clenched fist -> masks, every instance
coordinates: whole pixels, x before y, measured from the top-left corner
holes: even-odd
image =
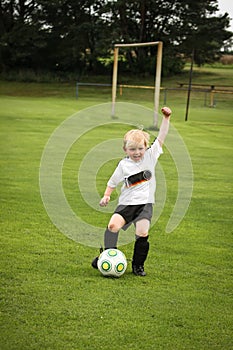
[[[166,116],[166,118],[170,117],[170,116],[172,112],[170,108],[168,107],[163,107],[161,110],[165,118]]]

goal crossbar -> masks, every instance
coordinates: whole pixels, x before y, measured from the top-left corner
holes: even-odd
[[[163,42],[161,41],[156,41],[156,42],[134,43],[128,43],[130,44],[122,43],[118,43],[114,45],[114,63],[113,67],[112,90],[112,117],[116,116],[115,115],[115,106],[116,98],[117,82],[118,60],[119,49],[122,48],[132,47],[153,46],[158,46],[157,52],[156,69],[155,79],[154,104],[154,116],[153,125],[156,129],[158,126],[158,118],[159,104],[160,92],[161,78],[162,58],[162,54]]]
[[[158,45],[159,43],[159,41],[155,42],[154,42],[138,43],[125,44],[119,43],[114,45],[114,47],[134,47],[147,46],[151,46]]]

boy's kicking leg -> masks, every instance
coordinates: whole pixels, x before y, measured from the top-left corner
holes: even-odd
[[[108,226],[105,231],[104,236],[104,247],[105,249],[112,248],[117,248],[117,243],[118,239],[119,231],[125,224],[125,220],[124,219],[121,215],[117,214],[113,214],[113,215],[110,220]],[[98,262],[98,257],[96,257],[92,262],[92,267],[94,268],[98,268],[97,264]]]

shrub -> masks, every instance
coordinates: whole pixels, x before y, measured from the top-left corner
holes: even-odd
[[[233,55],[222,55],[220,59],[220,62],[224,65],[229,65],[233,64]]]

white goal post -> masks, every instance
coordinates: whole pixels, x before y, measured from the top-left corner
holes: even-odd
[[[158,46],[157,52],[156,69],[155,77],[154,100],[154,121],[153,126],[154,128],[158,128],[158,115],[159,105],[160,91],[161,79],[162,57],[162,53],[163,43],[162,41],[159,41],[155,42],[136,43],[126,44],[115,44],[114,47],[114,64],[113,68],[112,89],[112,117],[116,116],[115,115],[115,104],[116,100],[117,82],[118,60],[118,59],[119,48],[129,47],[150,46]]]

